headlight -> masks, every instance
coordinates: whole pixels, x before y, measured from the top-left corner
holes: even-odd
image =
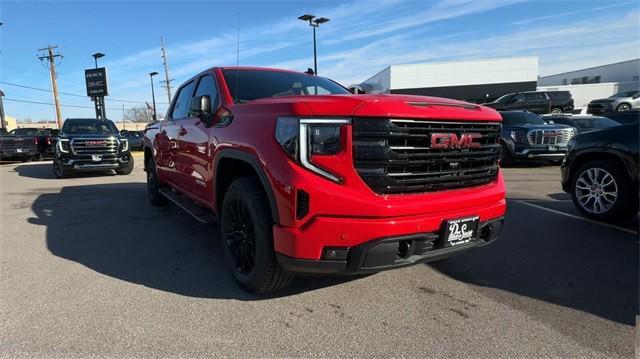
[[[305,168],[309,169],[313,172],[340,184],[341,178],[314,165],[311,161],[311,155],[335,155],[341,151],[341,126],[352,123],[350,119],[308,119],[286,118],[279,118],[277,122],[275,133],[276,139],[290,156]]]
[[[57,147],[60,152],[64,153],[68,153],[70,149],[69,144],[69,139],[59,139],[57,142]]]
[[[127,139],[120,139],[120,150],[121,152],[125,152],[128,151],[129,148],[128,141]]]

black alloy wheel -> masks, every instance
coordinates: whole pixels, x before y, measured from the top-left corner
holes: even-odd
[[[244,275],[251,273],[255,265],[256,250],[255,241],[255,231],[247,209],[240,199],[234,199],[231,203],[228,209],[229,223],[230,227],[225,235],[226,247],[228,248],[236,270],[240,273]]]

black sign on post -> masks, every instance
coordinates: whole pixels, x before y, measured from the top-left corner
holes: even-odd
[[[86,82],[87,96],[94,97],[102,97],[108,95],[107,78],[106,73],[106,68],[102,67],[102,68],[89,69],[85,70],[85,78]]]

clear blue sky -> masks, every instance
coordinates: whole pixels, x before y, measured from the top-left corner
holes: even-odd
[[[48,71],[37,58],[37,49],[50,44],[59,46],[64,57],[58,67],[60,92],[85,94],[83,70],[94,66],[91,54],[99,51],[108,55],[99,62],[109,68],[110,95],[107,99],[108,117],[120,121],[122,104],[128,107],[137,105],[114,100],[150,101],[149,71],[162,71],[159,43],[162,34],[165,38],[174,86],[203,69],[219,65],[235,65],[236,39],[239,13],[241,41],[240,64],[281,67],[302,70],[312,66],[311,28],[295,18],[305,12],[330,18],[318,31],[319,73],[347,85],[362,81],[390,64],[514,56],[539,56],[541,75],[640,57],[640,2],[636,0],[575,0],[559,1],[489,0],[271,1],[198,2],[138,1],[3,1],[0,5],[1,36],[0,81],[46,89],[50,88]],[[5,101],[6,114],[17,118],[38,120],[55,118],[53,106]],[[50,93],[0,84],[8,99],[52,102]],[[92,108],[62,107],[63,117],[92,116]],[[61,94],[61,103],[69,105],[93,106],[88,98]],[[155,83],[159,113],[164,111],[167,100],[162,88]]]

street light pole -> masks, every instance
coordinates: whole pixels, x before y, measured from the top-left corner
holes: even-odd
[[[314,15],[306,14],[298,17],[299,20],[307,22],[307,20],[309,24],[313,29],[313,38],[314,60],[314,74],[318,74],[317,65],[317,56],[316,33],[316,29],[322,24],[331,20],[324,17],[316,18]]]
[[[153,110],[153,121],[155,122],[157,121],[156,110],[156,106],[154,89],[153,76],[158,75],[158,72],[154,72],[156,71],[149,73],[150,77],[151,85],[152,98]]]

